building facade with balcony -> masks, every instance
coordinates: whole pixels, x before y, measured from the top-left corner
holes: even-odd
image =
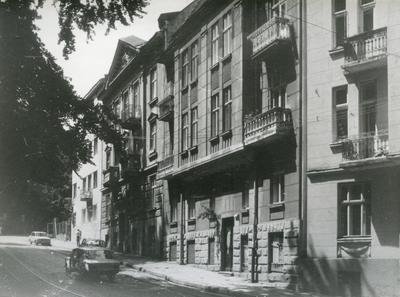
[[[299,123],[298,39],[297,35],[299,8],[299,1],[195,1],[177,16],[182,23],[170,37],[160,61],[166,68],[166,89],[159,103],[158,122],[162,147],[158,159],[157,178],[163,182],[164,224],[164,252],[167,259],[185,264],[193,264],[212,270],[229,271],[252,279],[291,284],[295,278],[299,230],[299,137],[297,128]],[[174,73],[167,73],[171,66]]]
[[[332,1],[312,1],[307,4],[307,23],[316,25],[307,25],[307,133],[308,169],[307,230],[308,260],[304,260],[303,279],[305,285],[313,289],[346,296],[394,296],[400,291],[398,279],[399,269],[400,202],[398,198],[399,186],[397,179],[399,172],[399,93],[398,64],[399,32],[394,25],[398,23],[399,4],[395,1],[351,0],[336,0]]]
[[[78,229],[81,230],[81,239],[104,239],[105,235],[101,228],[102,194],[101,190],[103,181],[102,167],[104,143],[94,135],[88,135],[87,141],[92,151],[92,164],[82,164],[78,171],[72,173],[72,199],[73,211],[71,221],[72,225],[71,234],[71,239],[74,243],[76,239],[76,233]],[[91,89],[83,99],[97,101],[104,87],[105,83],[105,79],[100,79]]]

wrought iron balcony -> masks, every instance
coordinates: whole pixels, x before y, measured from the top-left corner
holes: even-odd
[[[106,187],[112,186],[114,184],[118,182],[119,178],[119,168],[116,166],[111,166],[104,170],[103,175],[103,186]]]
[[[132,104],[128,104],[127,106],[124,106],[121,115],[121,124],[123,128],[129,129],[140,126],[141,122],[141,106]]]
[[[261,114],[256,115],[249,118],[244,121],[244,144],[247,145],[260,141],[272,138],[274,136],[284,134],[288,134],[293,132],[293,125],[292,121],[291,110],[284,108],[278,107],[267,111]]]
[[[344,45],[345,53],[345,63],[342,67],[347,74],[350,74],[362,71],[368,70],[386,65],[387,43],[387,32],[386,27],[383,28],[366,32],[347,38]]]
[[[252,42],[253,48],[253,56],[265,51],[271,49],[273,45],[279,44],[281,42],[291,41],[291,33],[288,19],[280,17],[275,17],[270,20],[262,25],[248,36],[248,39]]]
[[[342,152],[343,162],[355,161],[360,160],[370,159],[387,156],[389,149],[389,145],[388,130],[382,130],[370,135],[362,136],[344,140],[343,143],[343,148]]]
[[[93,199],[93,194],[92,190],[85,190],[80,192],[80,201],[84,202],[91,203]]]

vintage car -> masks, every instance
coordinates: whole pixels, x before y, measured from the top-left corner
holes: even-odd
[[[82,247],[73,249],[70,256],[65,258],[65,269],[67,274],[77,273],[81,275],[95,275],[95,276],[105,275],[110,279],[108,280],[113,280],[119,271],[119,261],[113,259],[113,255],[111,251],[107,249],[95,247]]]
[[[81,246],[84,247],[105,247],[105,242],[103,240],[97,239],[88,239],[86,238],[81,241]]]
[[[51,240],[47,234],[46,232],[38,231],[34,231],[30,234],[29,238],[29,242],[30,244],[41,245],[46,245],[50,246],[51,244]]]

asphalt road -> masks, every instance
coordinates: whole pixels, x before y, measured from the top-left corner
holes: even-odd
[[[69,277],[65,274],[64,263],[65,252],[48,248],[37,247],[21,244],[0,244],[0,297],[50,297],[54,296],[77,297],[104,297],[108,296],[113,297],[145,297],[149,296],[184,297],[210,296],[219,297],[229,296],[223,294],[206,292],[191,288],[178,286],[163,280],[155,278],[142,272],[131,272],[132,276],[127,276],[122,273],[118,274],[115,281],[111,282],[104,278],[81,278]],[[239,294],[230,294],[231,297],[248,296]]]

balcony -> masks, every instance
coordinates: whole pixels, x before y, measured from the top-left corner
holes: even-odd
[[[103,172],[104,176],[103,177],[103,185],[104,187],[108,187],[113,185],[117,183],[119,179],[119,168],[116,166],[110,166]]]
[[[92,202],[93,198],[93,194],[92,190],[85,190],[80,192],[80,201],[85,202],[90,204]]]
[[[252,43],[253,47],[253,57],[257,56],[262,53],[266,52],[279,51],[283,47],[289,47],[291,40],[291,32],[288,19],[280,17],[275,17],[265,23],[249,35],[248,38]]]
[[[291,110],[285,108],[277,107],[260,114],[254,116],[249,118],[244,121],[244,144],[246,145],[255,144],[253,143],[269,140],[280,135],[288,135],[293,133],[293,125],[292,121]]]
[[[347,38],[344,45],[345,51],[345,63],[342,67],[346,74],[352,74],[385,66],[387,62],[386,55],[387,57],[387,32],[386,28],[382,28],[375,30],[366,32]]]
[[[130,129],[137,127],[140,127],[141,123],[141,107],[138,105],[129,104],[123,108],[121,115],[121,125],[123,128]]]
[[[131,154],[126,157],[121,163],[121,174],[123,178],[127,178],[129,177],[136,176],[139,174],[141,167],[141,162],[140,155],[136,154]]]
[[[389,145],[388,130],[382,130],[378,131],[372,135],[368,135],[355,138],[347,139],[343,141],[342,157],[343,159],[341,166],[345,167],[371,161],[373,163],[380,160],[385,159],[389,151]]]

